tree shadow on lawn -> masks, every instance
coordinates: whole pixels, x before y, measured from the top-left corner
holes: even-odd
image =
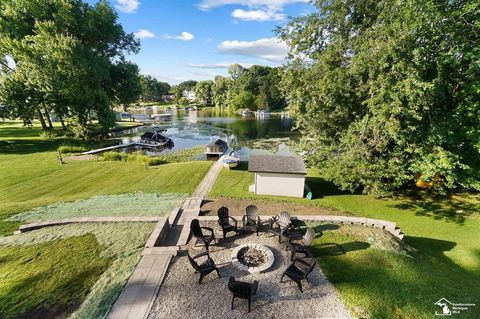
[[[356,194],[360,194],[362,192],[357,192],[353,193],[349,191],[343,191],[339,189],[336,185],[332,183],[327,181],[320,177],[306,176],[305,183],[309,186],[312,191],[312,199],[319,199],[327,196],[346,195]]]
[[[94,283],[93,278],[96,278],[105,270],[101,267],[88,267],[68,280],[58,283],[49,296],[41,287],[43,281],[52,274],[48,272],[44,272],[24,279],[20,282],[16,283],[10,290],[11,292],[30,291],[44,291],[45,295],[32,302],[32,300],[35,296],[28,296],[20,297],[15,303],[14,311],[24,311],[20,313],[9,313],[5,314],[5,308],[0,315],[0,318],[6,318],[25,319],[58,318],[66,318],[77,309],[87,295],[89,290],[85,285],[86,282]],[[5,302],[4,298],[0,297],[0,303]],[[74,290],[78,294],[73,294]]]
[[[235,171],[248,171],[248,161],[240,161],[238,166],[230,170]]]
[[[361,250],[365,250],[371,246],[369,243],[360,241],[353,241],[349,242],[340,244],[336,243],[323,243],[312,246],[312,251],[315,256],[322,256],[329,255],[327,256],[343,255],[349,252]]]
[[[445,256],[445,252],[450,251],[457,246],[457,243],[450,241],[421,237],[405,236],[404,240],[408,245],[417,249],[422,253],[426,254],[442,262],[442,263],[457,267],[457,265],[451,261],[451,259]]]
[[[455,302],[475,303],[475,295],[479,290],[476,282],[472,281],[471,277],[463,273],[458,272],[448,266],[421,256],[409,257],[391,252],[370,249],[360,256],[353,256],[349,254],[338,256],[326,256],[318,258],[319,262],[327,277],[336,287],[351,309],[353,308],[359,317],[384,318],[430,318],[436,309],[434,302],[444,297]],[[464,318],[478,318],[478,307],[464,313]]]
[[[6,141],[7,140],[0,141],[0,153],[7,154],[16,154],[21,155],[34,153],[52,151],[56,151],[63,141],[59,139],[46,140],[36,139],[20,139],[22,140]]]
[[[0,140],[0,153],[4,154],[17,155],[31,154],[34,153],[56,151],[61,145],[83,146],[92,149],[114,145],[119,143],[120,139],[107,139],[103,140],[99,139],[86,140],[86,141],[69,137],[56,137],[58,138],[46,139],[45,140],[38,138],[6,140]]]
[[[453,198],[454,195],[461,196],[461,193],[451,193],[444,195],[436,195],[427,191],[419,190],[410,190],[403,193],[399,199],[403,202],[389,206],[399,209],[416,211],[414,215],[430,217],[436,220],[443,220],[456,223],[461,225],[465,223],[466,219],[473,214],[480,213],[480,204],[469,202],[466,200],[457,199]]]

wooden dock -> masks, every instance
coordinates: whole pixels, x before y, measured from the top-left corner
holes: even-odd
[[[91,155],[105,152],[120,149],[132,147],[137,147],[150,148],[157,148],[166,147],[168,143],[163,143],[151,144],[139,142],[130,142],[132,143],[122,144],[116,145],[102,148],[89,151],[78,154],[79,156],[84,155]]]

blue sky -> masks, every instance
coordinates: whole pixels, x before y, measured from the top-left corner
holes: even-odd
[[[141,68],[141,73],[153,75],[159,80],[175,84],[188,79],[211,79],[218,74],[225,75],[229,64],[238,63],[245,65],[258,64],[274,66],[281,64],[287,52],[287,46],[276,39],[274,31],[276,25],[284,25],[288,20],[288,16],[302,16],[313,9],[307,0],[110,0],[119,15],[120,20],[126,32],[134,32],[141,41],[141,53],[128,57]],[[90,4],[96,0],[88,0]]]

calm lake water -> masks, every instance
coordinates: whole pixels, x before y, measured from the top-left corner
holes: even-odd
[[[150,124],[146,126],[122,132],[118,136],[122,136],[125,142],[138,139],[140,135],[147,131],[159,130],[164,129],[164,134],[172,139],[174,143],[174,148],[169,151],[174,151],[199,146],[204,146],[209,143],[212,138],[219,137],[227,141],[230,147],[232,147],[241,154],[248,154],[251,149],[260,149],[273,150],[277,148],[280,143],[288,143],[298,138],[298,132],[292,132],[293,122],[292,118],[278,116],[256,117],[252,115],[244,117],[238,115],[224,114],[210,110],[187,111],[179,110],[172,110],[167,114],[172,114],[171,120],[162,121]],[[158,114],[165,114],[165,111],[146,110],[147,115]]]

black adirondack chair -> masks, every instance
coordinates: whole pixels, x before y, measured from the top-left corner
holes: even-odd
[[[242,219],[243,225],[243,232],[247,231],[248,230],[252,230],[256,231],[258,237],[259,234],[261,223],[260,217],[258,215],[258,208],[254,205],[249,205],[246,209],[246,215],[244,215]]]
[[[293,225],[291,221],[291,218],[288,212],[284,211],[279,214],[271,219],[270,219],[269,223],[269,227],[268,231],[273,234],[279,237],[279,243],[281,243],[283,237],[288,237],[289,233],[293,233],[295,230]]]
[[[251,310],[251,298],[257,293],[258,287],[258,281],[254,280],[253,284],[245,282],[236,281],[234,277],[229,277],[228,288],[233,294],[231,305],[231,309],[234,309],[234,302],[235,298],[248,299],[248,312],[252,311]]]
[[[214,271],[216,271],[218,275],[219,278],[221,278],[219,271],[214,262],[209,255],[208,252],[204,252],[194,257],[191,257],[189,253],[187,253],[189,261],[192,266],[195,270],[196,273],[200,273],[200,277],[198,283],[200,285],[202,281],[205,276]],[[198,264],[196,260],[197,259],[204,256],[208,257],[207,258],[203,263]]]
[[[216,240],[213,229],[208,227],[201,227],[198,219],[194,219],[191,221],[190,228],[194,238],[203,242],[206,248],[206,249],[208,253],[209,246],[212,241],[216,241]],[[204,235],[203,230],[210,232],[210,234],[205,234]]]
[[[311,256],[311,251],[310,247],[315,237],[315,233],[313,229],[308,227],[304,236],[300,238],[297,238],[293,237],[289,239],[288,244],[288,248],[291,252],[291,260],[294,260],[295,256],[297,253],[301,253],[305,255],[306,256]]]
[[[297,258],[290,264],[282,275],[280,282],[282,282],[285,275],[297,284],[301,292],[303,292],[301,281],[304,280],[308,282],[308,276],[313,270],[317,261],[313,258],[310,257],[306,258]]]
[[[229,212],[228,208],[224,207],[222,207],[217,211],[218,217],[218,223],[222,229],[223,234],[223,238],[225,239],[228,232],[233,232],[238,233],[237,221],[234,217],[230,216],[229,217]]]

